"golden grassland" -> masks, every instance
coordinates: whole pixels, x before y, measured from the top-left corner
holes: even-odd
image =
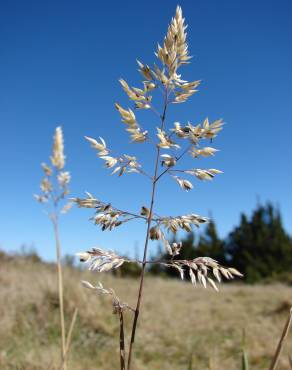
[[[137,334],[134,366],[134,370],[188,370],[191,355],[193,359],[193,369],[200,370],[241,370],[242,333],[245,329],[245,346],[249,356],[251,369],[268,369],[273,354],[292,303],[292,288],[284,285],[249,286],[229,284],[221,287],[220,294],[210,289],[192,287],[189,283],[147,276],[141,318]],[[45,370],[59,368],[60,339],[56,266],[19,258],[1,258],[0,281],[0,370]],[[134,305],[138,283],[136,279],[117,278],[107,274],[90,273],[68,267],[64,269],[65,303],[67,327],[76,306],[79,312],[73,338],[68,369],[77,370],[115,370],[119,368],[118,344],[118,318],[112,314],[110,297],[96,296],[81,286],[80,280],[88,280],[94,283],[101,281],[106,288],[113,287],[119,297],[130,305]],[[292,336],[291,332],[283,352],[278,370],[289,370],[288,354],[292,347]],[[127,313],[126,329],[130,329],[130,313]]]

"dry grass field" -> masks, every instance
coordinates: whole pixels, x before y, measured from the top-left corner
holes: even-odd
[[[288,314],[289,307],[292,303],[292,287],[280,285],[260,286],[226,285],[221,287],[220,294],[210,289],[194,288],[191,284],[178,281],[147,277],[141,320],[138,331],[134,365],[134,370],[188,370],[191,354],[193,358],[192,369],[201,370],[241,370],[241,359],[242,333],[244,328],[246,335],[246,348],[249,355],[251,369],[268,369],[270,361]],[[33,370],[58,369],[60,345],[57,285],[54,265],[32,262],[26,259],[1,258],[0,275],[0,370]],[[65,310],[67,321],[67,326],[76,305],[79,310],[69,361],[69,370],[115,370],[119,368],[118,359],[118,321],[111,311],[111,303],[108,297],[95,296],[81,286],[80,279],[86,279],[92,282],[101,281],[105,287],[113,287],[121,298],[129,304],[134,304],[138,281],[134,279],[119,279],[107,274],[89,273],[69,268],[65,269]],[[289,370],[288,354],[292,347],[292,337],[291,332],[280,362],[279,370]],[[130,328],[129,316],[126,327]]]

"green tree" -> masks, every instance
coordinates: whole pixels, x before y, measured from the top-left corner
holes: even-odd
[[[225,249],[229,261],[233,266],[241,271],[245,276],[247,282],[254,282],[267,277],[274,277],[284,272],[292,272],[292,246],[291,239],[283,227],[281,216],[279,210],[269,203],[265,205],[258,205],[254,211],[250,219],[244,214],[242,214],[239,226],[235,227],[226,240]]]
[[[198,245],[196,249],[196,253],[200,256],[207,256],[212,258],[219,262],[220,264],[225,265],[226,263],[225,253],[224,246],[224,241],[220,239],[217,232],[217,228],[215,223],[213,220],[206,226],[205,233],[201,234],[199,240]]]

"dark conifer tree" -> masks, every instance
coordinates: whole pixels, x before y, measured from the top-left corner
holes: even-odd
[[[248,282],[254,282],[267,277],[274,277],[284,272],[292,271],[292,248],[291,239],[283,227],[280,212],[271,204],[264,205],[258,205],[249,220],[244,214],[242,214],[240,223],[229,235],[226,242],[225,250],[231,264],[245,274],[245,277]]]

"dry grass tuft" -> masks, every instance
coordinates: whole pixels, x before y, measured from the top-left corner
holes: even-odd
[[[193,354],[193,369],[207,370],[210,362],[214,369],[238,370],[241,365],[241,348],[242,328],[246,331],[245,349],[249,356],[250,367],[259,370],[268,369],[286,319],[283,302],[289,302],[291,297],[291,288],[283,285],[258,286],[228,285],[222,286],[220,295],[210,289],[197,288],[195,295],[191,284],[173,280],[166,280],[149,276],[145,284],[145,308],[141,314],[141,325],[137,334],[137,352],[133,363],[135,370],[169,370],[170,364],[172,370],[186,370]],[[59,357],[60,338],[59,333],[58,294],[55,282],[55,265],[36,263],[23,259],[5,259],[0,272],[1,289],[0,294],[0,301],[5,303],[0,306],[0,369],[47,370],[51,364],[51,370],[56,370],[60,364]],[[115,317],[108,308],[110,298],[106,296],[95,296],[76,282],[85,278],[98,280],[98,274],[64,268],[64,279],[66,290],[64,305],[67,327],[76,306],[79,312],[73,334],[71,352],[68,367],[75,370],[93,370],[97,369],[110,370],[119,368],[118,339],[119,328]],[[114,286],[118,296],[122,296],[131,306],[135,301],[137,281],[129,279],[121,279],[105,274],[103,278],[104,286]],[[286,343],[277,370],[287,370],[289,366],[289,350],[292,344],[291,333]],[[130,329],[130,316],[125,312],[126,329]]]

